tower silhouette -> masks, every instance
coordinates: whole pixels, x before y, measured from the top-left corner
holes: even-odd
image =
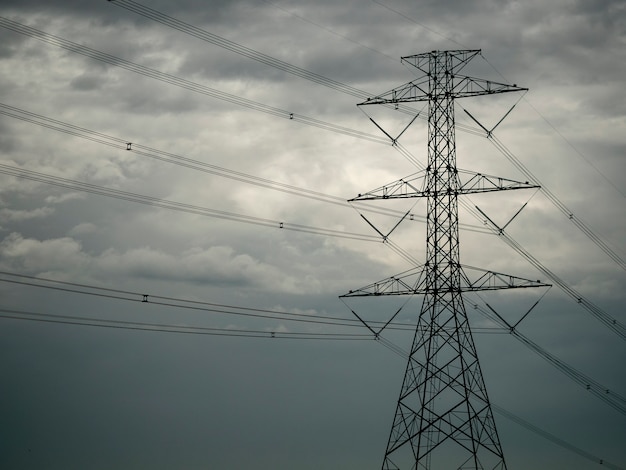
[[[428,102],[428,162],[425,171],[409,179],[402,179],[356,197],[351,201],[420,197],[427,198],[426,260],[424,264],[401,274],[349,292],[341,297],[420,294],[424,297],[381,469],[507,469],[467,316],[463,298],[463,292],[544,286],[539,282],[485,270],[463,267],[459,259],[458,195],[538,187],[527,183],[458,170],[456,164],[455,125],[454,101],[460,98],[526,90],[520,87],[461,75],[460,71],[481,50],[454,50],[429,52],[401,58],[404,62],[424,73],[422,77],[364,102],[359,106],[376,104],[397,106],[406,102]],[[419,177],[423,180],[421,184],[414,183]],[[377,336],[381,330],[376,331],[366,324]]]

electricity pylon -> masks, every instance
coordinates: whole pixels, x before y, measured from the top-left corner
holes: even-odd
[[[428,165],[422,176],[424,184],[415,184],[414,179],[402,179],[359,196],[352,201],[418,197],[427,197],[426,261],[423,265],[401,274],[350,292],[341,297],[423,294],[423,301],[382,466],[383,470],[396,469],[507,469],[468,320],[462,293],[475,291],[545,286],[540,282],[494,272],[472,268],[474,279],[470,278],[470,270],[459,263],[458,195],[538,187],[527,183],[458,170],[456,164],[454,100],[460,98],[526,90],[515,85],[509,85],[461,75],[460,71],[480,50],[431,51],[401,59],[422,72],[425,76],[359,104],[397,105],[407,102],[428,102]]]

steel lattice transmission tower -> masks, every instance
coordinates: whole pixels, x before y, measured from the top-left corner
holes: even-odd
[[[377,295],[423,295],[423,301],[383,462],[382,469],[507,469],[463,301],[463,292],[546,285],[538,282],[484,270],[471,269],[462,267],[459,257],[458,195],[535,187],[527,183],[458,170],[456,162],[454,100],[467,97],[525,90],[519,87],[465,76],[458,73],[480,50],[431,51],[401,59],[424,73],[423,77],[359,104],[397,105],[407,102],[428,102],[428,162],[421,185],[409,179],[402,179],[352,199],[363,200],[421,197],[427,198],[427,224],[426,257],[425,264],[407,272],[350,292],[341,297]]]

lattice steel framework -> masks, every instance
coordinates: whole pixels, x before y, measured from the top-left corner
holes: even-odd
[[[420,197],[427,197],[427,224],[426,257],[424,265],[407,272],[350,292],[341,297],[381,295],[423,294],[423,302],[383,462],[382,469],[507,469],[463,301],[462,292],[545,285],[539,282],[482,270],[477,279],[471,280],[459,259],[458,196],[464,194],[535,187],[527,183],[458,171],[456,161],[454,100],[465,97],[526,90],[520,87],[464,76],[458,73],[480,50],[432,51],[401,59],[424,73],[423,77],[360,104],[393,104],[428,101],[428,165],[423,175],[424,185],[413,184],[411,179],[403,179],[359,196],[352,200],[363,200]]]

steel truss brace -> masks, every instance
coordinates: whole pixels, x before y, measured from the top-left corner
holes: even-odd
[[[434,289],[427,284],[427,274],[430,268],[427,264],[416,267],[385,279],[349,292],[339,297],[353,297],[395,295],[420,295],[428,293],[434,293]],[[461,285],[454,290],[462,293],[467,292],[490,291],[515,288],[550,287],[552,286],[539,280],[532,280],[520,277],[474,267],[460,265]],[[469,277],[468,272],[474,273]]]
[[[527,182],[523,182],[482,173],[478,173],[460,169],[456,171],[459,182],[458,189],[453,190],[456,195],[472,194],[508,190],[527,189],[540,188],[540,186]],[[429,175],[429,170],[425,169],[406,177],[363,194],[349,200],[349,202],[366,200],[389,199],[396,199],[437,196],[434,192],[429,190],[424,191],[417,188],[423,186],[419,180],[424,180]]]

